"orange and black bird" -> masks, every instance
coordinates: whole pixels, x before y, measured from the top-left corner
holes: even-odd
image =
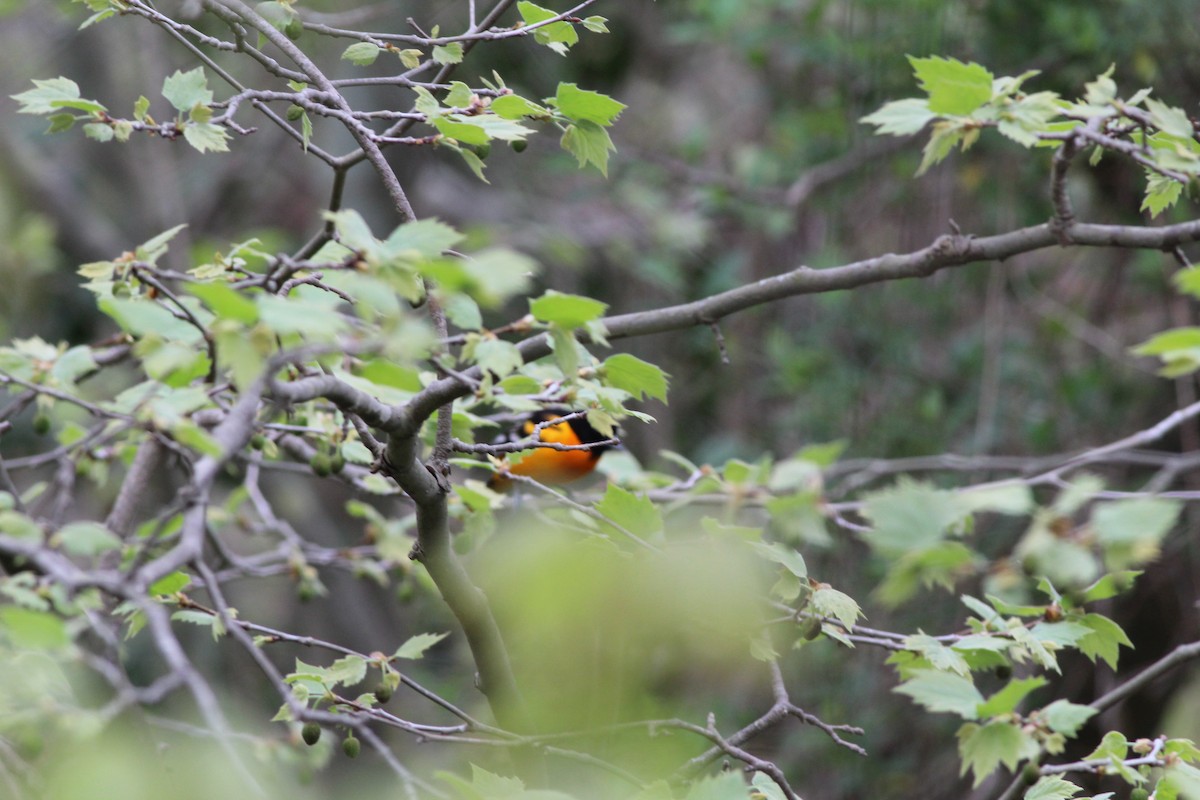
[[[594,470],[602,454],[616,446],[609,438],[590,425],[584,417],[570,417],[568,409],[545,409],[530,414],[506,437],[506,441],[517,441],[536,436],[539,441],[570,446],[599,443],[588,449],[561,450],[541,447],[526,451],[520,460],[507,466],[506,473],[525,476],[546,484],[563,484],[583,478]],[[488,482],[489,489],[505,491],[513,482],[502,472],[493,475]],[[561,423],[552,421],[566,417]]]

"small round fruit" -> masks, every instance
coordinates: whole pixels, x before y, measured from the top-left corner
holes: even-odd
[[[32,426],[34,433],[40,436],[48,433],[51,428],[51,419],[45,412],[38,412],[32,420]]]
[[[319,724],[315,722],[308,722],[303,725],[301,732],[301,736],[303,740],[307,745],[312,746],[316,744],[320,738],[322,730]]]
[[[342,748],[345,755],[350,758],[355,758],[359,755],[361,748],[360,740],[351,734],[346,737],[342,743]]]
[[[301,105],[291,104],[286,111],[286,118],[290,121],[297,121],[304,115],[304,109]]]
[[[527,141],[518,139],[510,142],[510,146],[513,151],[517,153],[521,153],[525,151],[528,145]]]
[[[301,19],[297,16],[293,16],[288,22],[284,28],[284,32],[287,37],[293,41],[298,40],[302,34],[304,29]]]
[[[346,464],[346,460],[344,456],[339,450],[332,455],[330,459],[330,469],[333,474],[340,474],[344,469]]]
[[[390,700],[394,693],[393,687],[389,684],[385,682],[381,682],[375,689],[373,694],[378,703],[385,704]]]
[[[263,450],[267,442],[266,436],[262,434],[254,434],[250,440],[250,445],[254,450],[259,451]]]
[[[1028,785],[1032,785],[1037,783],[1041,776],[1040,769],[1037,764],[1029,763],[1024,768],[1022,772],[1022,780]]]
[[[310,460],[310,467],[315,474],[320,477],[326,477],[331,474],[332,468],[332,461],[329,455],[323,452],[319,452],[314,454]]]

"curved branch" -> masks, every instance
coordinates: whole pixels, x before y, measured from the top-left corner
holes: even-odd
[[[1184,243],[1200,241],[1200,220],[1166,226],[1154,227],[1075,223],[1066,231],[1048,223],[991,236],[943,235],[923,249],[904,254],[888,254],[832,268],[817,270],[804,266],[692,302],[647,311],[624,314],[601,319],[610,340],[653,334],[710,324],[730,314],[790,297],[845,290],[875,283],[928,276],[946,268],[1004,259],[1058,245],[1164,250]],[[459,379],[442,379],[431,384],[408,404],[416,419],[428,418],[437,408],[469,391]],[[540,333],[517,344],[526,362],[550,354],[548,336]],[[473,368],[463,373],[469,378],[481,378],[480,369]]]

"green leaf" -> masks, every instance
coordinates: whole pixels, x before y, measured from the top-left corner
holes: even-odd
[[[49,134],[66,131],[73,127],[76,121],[75,115],[64,113],[51,115],[49,119],[50,124],[45,133]]]
[[[540,297],[530,300],[530,310],[534,317],[541,322],[557,324],[567,329],[573,329],[600,318],[608,307],[605,303],[588,297],[561,293],[554,290],[549,290]]]
[[[170,426],[170,432],[173,438],[180,444],[204,455],[215,457],[221,457],[224,453],[224,449],[218,440],[207,430],[188,419],[182,419]]]
[[[12,605],[0,606],[0,628],[5,638],[15,646],[21,648],[48,650],[63,648],[70,644],[70,637],[64,621],[53,613]]]
[[[874,524],[871,531],[860,534],[872,548],[884,555],[898,555],[907,551],[926,549],[941,542],[947,534],[950,527],[961,521],[964,515],[963,506],[954,494],[925,483],[918,483],[903,478],[893,487],[867,495],[862,512],[863,516]]]
[[[754,550],[767,559],[782,566],[798,579],[805,581],[808,577],[807,567],[804,559],[800,552],[776,542],[765,543],[761,542],[753,542],[752,546]]]
[[[1128,752],[1128,742],[1124,734],[1117,731],[1111,731],[1105,734],[1100,744],[1094,751],[1085,757],[1085,760],[1113,759],[1118,761],[1126,759]]]
[[[347,328],[347,320],[338,311],[325,301],[328,295],[322,295],[320,301],[306,298],[304,294],[294,292],[286,298],[273,295],[259,295],[255,299],[261,321],[273,332],[280,335],[301,334],[311,341],[321,340],[330,341]]]
[[[377,385],[395,388],[407,392],[419,392],[422,386],[418,373],[412,369],[383,358],[377,358],[366,362],[357,370],[357,375]]]
[[[192,582],[191,576],[182,571],[176,571],[160,579],[151,585],[148,591],[149,595],[170,595],[179,592]]]
[[[629,354],[620,353],[609,357],[601,364],[601,373],[606,384],[624,390],[641,401],[647,395],[666,403],[667,399],[668,375],[658,367]]]
[[[416,660],[422,658],[426,651],[434,645],[446,638],[450,634],[446,633],[433,634],[429,633],[423,633],[411,637],[398,648],[392,656],[393,659],[401,659]]]
[[[609,33],[606,23],[608,19],[598,16],[589,16],[583,20],[584,27],[589,31],[595,33]]]
[[[184,138],[189,144],[201,153],[210,152],[228,152],[228,146],[229,134],[224,128],[209,122],[188,122],[183,129]]]
[[[464,56],[464,52],[462,44],[458,42],[453,42],[443,45],[435,45],[432,50],[432,57],[435,62],[443,65],[456,64],[461,62]]]
[[[347,47],[343,52],[341,56],[342,60],[347,60],[358,66],[366,66],[372,64],[377,58],[382,51],[378,46],[369,42],[358,42]]]
[[[1052,731],[1071,737],[1075,736],[1079,730],[1097,711],[1089,706],[1076,704],[1061,699],[1053,702],[1040,711],[1040,715]]]
[[[530,286],[531,276],[538,272],[538,264],[529,257],[515,251],[504,248],[490,248],[475,254],[461,265],[470,280],[468,287],[470,292],[481,305],[491,308],[497,307],[513,297],[526,292]]]
[[[510,342],[494,338],[480,340],[472,351],[473,358],[479,366],[495,375],[498,380],[507,376],[522,366],[524,362],[521,354],[516,345]]]
[[[1104,575],[1089,587],[1085,588],[1080,596],[1080,602],[1084,603],[1107,599],[1115,596],[1131,588],[1137,577],[1141,575],[1142,571],[1122,571]]]
[[[559,324],[552,324],[550,328],[550,343],[555,362],[565,379],[570,382],[576,381],[580,360],[580,350],[577,342],[571,330]]]
[[[972,720],[978,718],[978,707],[984,702],[984,698],[969,678],[934,670],[915,670],[913,678],[894,689],[895,692],[907,695],[919,704],[933,712],[945,712],[957,714],[965,719]]]
[[[367,671],[367,661],[364,657],[356,655],[348,655],[335,661],[326,671],[326,675],[336,684],[340,684],[348,687],[358,684],[365,679]]]
[[[960,756],[963,762],[960,774],[964,774],[970,769],[974,774],[974,787],[978,785],[1001,764],[1013,771],[1022,758],[1037,754],[1038,746],[1013,723],[994,721],[982,726],[972,724],[963,726],[958,733]]]
[[[1146,106],[1152,121],[1161,131],[1188,141],[1193,137],[1194,131],[1193,126],[1186,112],[1182,109],[1168,106],[1154,98],[1146,98]]]
[[[1079,649],[1094,662],[1098,657],[1104,660],[1112,669],[1116,669],[1120,646],[1133,647],[1132,643],[1124,632],[1116,623],[1104,616],[1095,613],[1085,615],[1077,621],[1092,630],[1091,634],[1079,640],[1078,645]]]
[[[1132,349],[1135,354],[1144,355],[1159,356],[1165,365],[1159,373],[1167,377],[1178,377],[1194,371],[1200,367],[1200,327],[1180,327],[1161,333]]]
[[[814,612],[823,616],[835,618],[851,631],[858,618],[863,615],[857,602],[852,598],[844,593],[829,587],[823,586],[815,591],[810,600],[810,606]]]
[[[947,157],[956,145],[964,140],[964,131],[960,125],[942,121],[934,124],[930,139],[923,150],[923,156],[916,173],[917,177],[923,175],[933,166],[939,163]]]
[[[922,633],[908,636],[904,642],[904,648],[920,655],[935,669],[941,671],[952,672],[964,677],[969,677],[970,669],[966,660],[961,654],[932,637]]]
[[[614,523],[640,537],[650,536],[663,530],[663,521],[661,511],[646,495],[635,494],[610,482],[602,499],[593,504],[596,510]]]
[[[110,141],[114,138],[114,131],[111,125],[97,122],[99,123],[86,123],[83,127],[84,134],[89,138],[102,143]]]
[[[574,155],[580,169],[590,163],[596,167],[603,175],[607,176],[607,165],[610,151],[615,152],[615,148],[607,131],[598,124],[588,120],[582,120],[568,126],[560,142],[562,148]]]
[[[934,114],[953,115],[968,115],[992,98],[993,76],[986,68],[974,63],[964,63],[955,59],[938,57],[916,58],[909,55],[908,59],[921,86],[929,96],[929,108]]]
[[[1117,94],[1117,86],[1111,77],[1116,65],[1110,65],[1107,71],[1097,76],[1096,80],[1085,84],[1085,98],[1088,104],[1098,106],[1107,105],[1115,99]]]
[[[162,95],[181,113],[188,111],[198,104],[205,105],[211,104],[213,100],[213,93],[208,88],[206,76],[202,67],[197,67],[187,72],[177,71],[163,81]]]
[[[547,46],[564,56],[566,49],[578,42],[578,34],[571,23],[560,21],[544,25],[534,30],[535,42]],[[557,12],[541,7],[527,0],[522,0],[518,4],[518,9],[523,21],[527,26],[557,17]]]
[[[150,103],[149,99],[142,95],[135,102],[133,110],[134,119],[140,122],[144,122],[147,115]]]
[[[1043,776],[1025,793],[1024,800],[1066,800],[1083,790],[1080,787],[1059,776]]]
[[[978,707],[978,718],[987,718],[1010,714],[1014,711],[1027,695],[1037,689],[1047,684],[1047,680],[1039,676],[1025,679],[1013,679],[1002,689],[994,694]]]
[[[549,117],[549,111],[545,108],[513,93],[495,98],[489,107],[492,112],[503,119],[514,120],[530,117]]]
[[[860,122],[876,126],[876,133],[903,136],[914,134],[923,129],[928,122],[934,119],[936,115],[930,111],[928,100],[919,98],[911,98],[902,100],[889,102],[873,113],[860,119]]]
[[[1146,497],[1111,501],[1097,504],[1091,515],[1091,522],[1105,556],[1105,561],[1110,569],[1119,569],[1147,562],[1158,556],[1161,541],[1175,524],[1182,510],[1182,502],[1160,498]]]
[[[430,218],[403,224],[395,229],[383,243],[383,251],[387,256],[394,257],[413,252],[426,259],[436,258],[462,241],[464,236],[452,227],[434,218]]]
[[[1154,795],[1157,800],[1172,800],[1180,796],[1186,800],[1197,800],[1200,796],[1200,770],[1186,763],[1174,763],[1167,767]]]
[[[559,112],[574,121],[589,121],[601,126],[610,126],[627,106],[599,92],[581,89],[574,83],[559,83],[554,101]]]
[[[463,330],[479,330],[483,324],[481,312],[478,305],[473,298],[458,292],[442,298],[442,304],[448,320],[454,325]]]
[[[1191,739],[1179,738],[1167,740],[1162,751],[1166,755],[1174,755],[1187,762],[1195,762],[1200,761],[1200,750]]]
[[[51,536],[50,544],[56,546],[73,555],[90,557],[119,548],[122,542],[118,536],[97,522],[75,522],[64,526]]]
[[[253,302],[224,282],[188,284],[188,292],[201,299],[210,310],[220,319],[229,319],[244,324],[252,324],[258,321],[258,308]]]
[[[11,96],[21,104],[18,113],[33,114],[53,114],[56,110],[66,107],[77,108],[81,99],[78,86],[75,82],[62,76],[56,78],[43,80],[33,79],[36,88]],[[93,101],[83,101],[88,104],[87,111],[96,112],[105,110],[104,106]]]
[[[511,375],[496,384],[496,388],[502,390],[506,393],[512,395],[531,395],[538,394],[545,388],[541,382],[529,376],[518,374],[516,375]]]

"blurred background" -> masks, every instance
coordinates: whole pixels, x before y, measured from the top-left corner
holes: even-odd
[[[520,154],[497,145],[486,161],[490,186],[476,180],[453,153],[395,149],[389,153],[420,216],[441,218],[467,231],[475,243],[507,243],[543,263],[542,286],[601,298],[618,314],[691,300],[802,265],[819,268],[922,247],[953,227],[983,235],[1046,221],[1049,151],[1028,152],[995,135],[915,180],[922,142],[875,138],[858,118],[916,90],[906,56],[944,55],[979,62],[1000,76],[1043,70],[1029,86],[1073,96],[1110,65],[1125,97],[1147,85],[1169,103],[1194,112],[1200,91],[1197,6],[1190,0],[960,0],[663,0],[600,4],[612,34],[584,35],[567,59],[519,39],[477,48],[454,77],[471,83],[495,69],[521,95],[543,98],[565,79],[629,104],[616,126],[608,179],[577,167],[549,132]],[[1192,376],[1168,382],[1127,349],[1166,327],[1194,324],[1195,308],[1169,288],[1175,261],[1167,254],[1071,249],[945,271],[932,278],[776,303],[722,321],[728,365],[707,328],[619,344],[672,374],[671,405],[647,405],[658,425],[630,425],[625,444],[644,465],[662,467],[656,452],[671,449],[699,463],[787,456],[808,444],[844,439],[847,457],[899,457],[942,453],[1040,455],[1094,446],[1148,426],[1198,395]],[[189,223],[176,265],[256,235],[271,249],[295,248],[312,234],[328,201],[331,176],[247,108],[240,120],[261,130],[232,142],[231,153],[202,156],[184,144],[136,137],[127,146],[95,143],[77,132],[43,137],[43,120],[18,118],[10,96],[29,87],[29,79],[64,75],[120,115],[143,93],[159,108],[162,77],[195,64],[186,52],[144,21],[117,19],[77,33],[86,10],[64,2],[2,0],[0,12],[0,335],[88,343],[112,332],[74,276],[78,264],[112,257],[180,221]],[[827,645],[788,656],[799,703],[828,721],[862,725],[870,760],[861,761],[812,730],[782,727],[758,745],[804,778],[796,783],[805,797],[962,796],[949,717],[918,729],[908,700],[891,694],[892,678],[881,653],[839,651]],[[1138,645],[1125,669],[1197,635],[1197,536],[1189,523],[1128,602],[1111,610]],[[260,605],[263,619],[292,630],[335,631],[349,646],[380,650],[380,630],[398,637],[394,593],[338,575],[324,576],[338,605],[318,600],[301,611]],[[947,632],[963,615],[949,594],[913,613],[889,612],[869,602],[881,570],[855,541],[835,533],[833,545],[808,555],[810,570],[861,600],[872,626]],[[1109,160],[1072,172],[1077,216],[1086,221],[1138,224],[1143,178],[1133,166]],[[301,3],[305,18],[394,31],[405,17],[452,32],[462,26],[466,3],[380,2],[348,21],[340,3]],[[1101,719],[1134,735],[1156,735],[1187,689],[1184,671]],[[762,676],[733,676],[715,693],[699,679],[697,708],[719,703],[718,719],[734,720],[766,699]],[[284,508],[307,536],[337,542],[338,500],[289,494]],[[379,233],[395,224],[373,175],[363,166],[352,172],[345,205],[363,211]],[[366,70],[337,59],[346,43],[306,35],[299,42],[335,75],[386,73],[383,60]],[[418,598],[398,626],[417,632],[451,625],[436,602]],[[471,695],[469,684],[451,670],[461,652],[446,652],[427,677],[449,694]],[[404,109],[412,99],[391,89],[358,89],[351,102]],[[349,149],[348,137],[317,119],[313,142],[337,154]],[[1163,446],[1184,451],[1200,447],[1200,430],[1191,424]],[[1102,688],[1074,679],[1067,664],[1062,693],[1087,699]],[[252,84],[274,85],[242,64],[224,62]],[[1186,201],[1167,213],[1168,220],[1195,214]],[[513,307],[496,324],[525,312]]]

